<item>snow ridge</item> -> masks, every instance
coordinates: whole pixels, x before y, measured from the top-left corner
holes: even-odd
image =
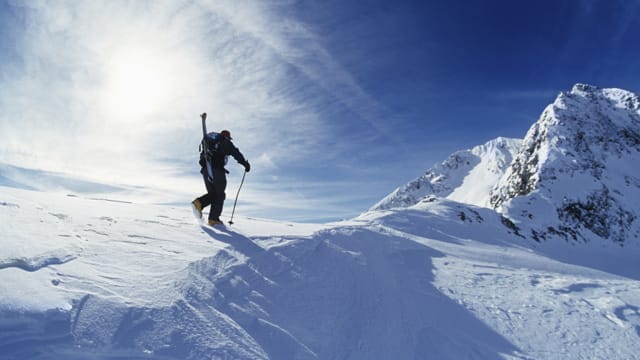
[[[521,143],[521,139],[515,139],[500,137],[468,150],[457,151],[440,164],[436,164],[423,175],[396,190],[369,209],[372,210],[382,210],[412,206],[429,197],[441,197],[479,206],[489,206],[489,191],[506,170]]]
[[[7,259],[0,259],[0,270],[8,268],[18,268],[25,271],[33,272],[49,266],[63,264],[73,260],[77,257],[75,254],[67,252],[63,250],[58,250],[36,256],[29,258]]]

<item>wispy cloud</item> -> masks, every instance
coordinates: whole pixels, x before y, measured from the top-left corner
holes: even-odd
[[[208,6],[214,11],[224,14],[236,28],[257,39],[269,48],[283,61],[299,71],[318,87],[333,95],[334,99],[342,104],[368,122],[377,130],[385,132],[384,125],[379,121],[380,115],[386,112],[385,108],[365,91],[321,43],[313,29],[292,17],[282,17],[282,14],[290,13],[290,7],[295,2],[289,1],[276,2],[254,1],[245,2],[245,6],[230,5],[238,3],[231,0],[223,1],[207,1]]]
[[[285,96],[276,94],[284,71],[270,50],[237,27],[227,15],[239,7],[230,2],[205,13],[198,2],[163,2],[129,1],[85,2],[21,3],[27,21],[19,40],[21,63],[3,77],[1,127],[7,140],[3,148],[4,153],[23,154],[17,161],[41,159],[50,166],[57,157],[66,166],[77,157],[91,157],[94,151],[105,155],[146,155],[150,152],[164,157],[169,153],[192,151],[199,130],[198,115],[200,111],[209,111],[212,127],[236,128],[241,133],[262,133],[274,124],[262,124],[265,117],[284,122],[282,128],[304,130],[317,126],[313,114],[300,111],[300,107]],[[255,12],[246,22],[262,15]],[[158,145],[175,146],[169,149]]]
[[[254,175],[265,187],[255,194],[257,201],[271,201],[273,193],[293,204],[297,198],[281,188],[283,165],[309,161],[330,162],[358,146],[333,140],[334,125],[328,119],[346,109],[370,124],[370,129],[362,132],[360,140],[369,141],[387,130],[379,120],[386,110],[365,92],[321,44],[312,29],[293,18],[284,16],[292,3],[284,2],[214,0],[172,1],[116,1],[11,2],[10,6],[25,19],[10,40],[17,44],[17,59],[3,65],[0,93],[0,153],[5,162],[17,165],[78,174],[108,182],[179,189],[199,182],[195,157],[200,134],[199,112],[208,111],[210,130],[231,129],[237,144],[260,170]],[[318,204],[307,197],[300,197],[299,207],[317,208]],[[186,165],[192,162],[194,171],[186,174]]]

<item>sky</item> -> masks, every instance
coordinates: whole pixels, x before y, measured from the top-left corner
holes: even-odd
[[[319,222],[353,217],[457,150],[470,148],[500,136],[521,138],[560,91],[568,91],[576,82],[640,92],[640,12],[640,0],[449,1],[303,0],[45,1],[0,0],[0,163],[61,173],[98,182],[146,191],[153,202],[183,204],[205,192],[197,162],[201,131],[199,114],[207,111],[209,130],[230,129],[235,143],[252,164],[239,197],[237,214],[262,218]],[[231,161],[225,213],[229,214],[244,168]]]

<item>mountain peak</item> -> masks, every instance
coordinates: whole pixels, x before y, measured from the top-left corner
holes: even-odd
[[[561,109],[582,107],[584,111],[596,112],[602,108],[610,107],[616,109],[632,111],[636,111],[640,110],[640,97],[632,92],[623,89],[615,88],[600,88],[596,86],[578,83],[574,85],[571,91],[561,93],[552,105]]]
[[[640,103],[636,94],[620,89],[603,89],[590,85],[576,84],[570,92],[560,94],[553,104],[549,105],[527,133],[520,149],[509,168],[492,193],[491,205],[518,218],[525,214],[523,221],[530,222],[539,218],[539,226],[544,229],[538,233],[558,233],[567,238],[586,240],[594,234],[602,238],[610,238],[621,243],[629,235],[639,233],[634,202],[640,195],[640,180],[636,170],[628,165],[640,162]],[[532,207],[533,202],[551,212],[544,215]]]
[[[511,219],[520,226],[528,226],[530,236],[537,240],[553,237],[586,241],[595,238],[608,239],[620,244],[625,243],[627,238],[640,238],[640,212],[636,210],[640,195],[640,174],[631,164],[640,163],[640,98],[632,92],[615,88],[603,88],[578,82],[569,92],[561,92],[553,103],[546,107],[539,118],[531,127],[523,140],[500,137],[468,150],[457,151],[444,161],[428,170],[424,175],[399,188],[370,209],[377,210],[411,206],[430,198],[437,197],[477,206],[494,208]]]
[[[600,89],[599,87],[593,85],[580,83],[576,83],[572,88],[571,93],[575,94],[582,93],[591,93],[596,91]]]

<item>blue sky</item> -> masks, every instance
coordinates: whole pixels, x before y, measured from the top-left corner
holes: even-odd
[[[191,1],[114,1],[0,2],[0,160],[8,164],[67,173],[87,179],[147,189],[155,202],[187,202],[203,191],[196,162],[200,132],[198,114],[203,111],[210,113],[210,129],[230,128],[237,144],[253,165],[240,198],[238,213],[265,218],[319,221],[351,217],[367,209],[393,189],[418,176],[456,150],[473,147],[498,136],[521,137],[555,96],[579,82],[640,92],[639,1],[606,0],[506,1],[356,1],[352,0],[274,1],[195,0]],[[228,196],[234,195],[243,168],[231,163]]]

